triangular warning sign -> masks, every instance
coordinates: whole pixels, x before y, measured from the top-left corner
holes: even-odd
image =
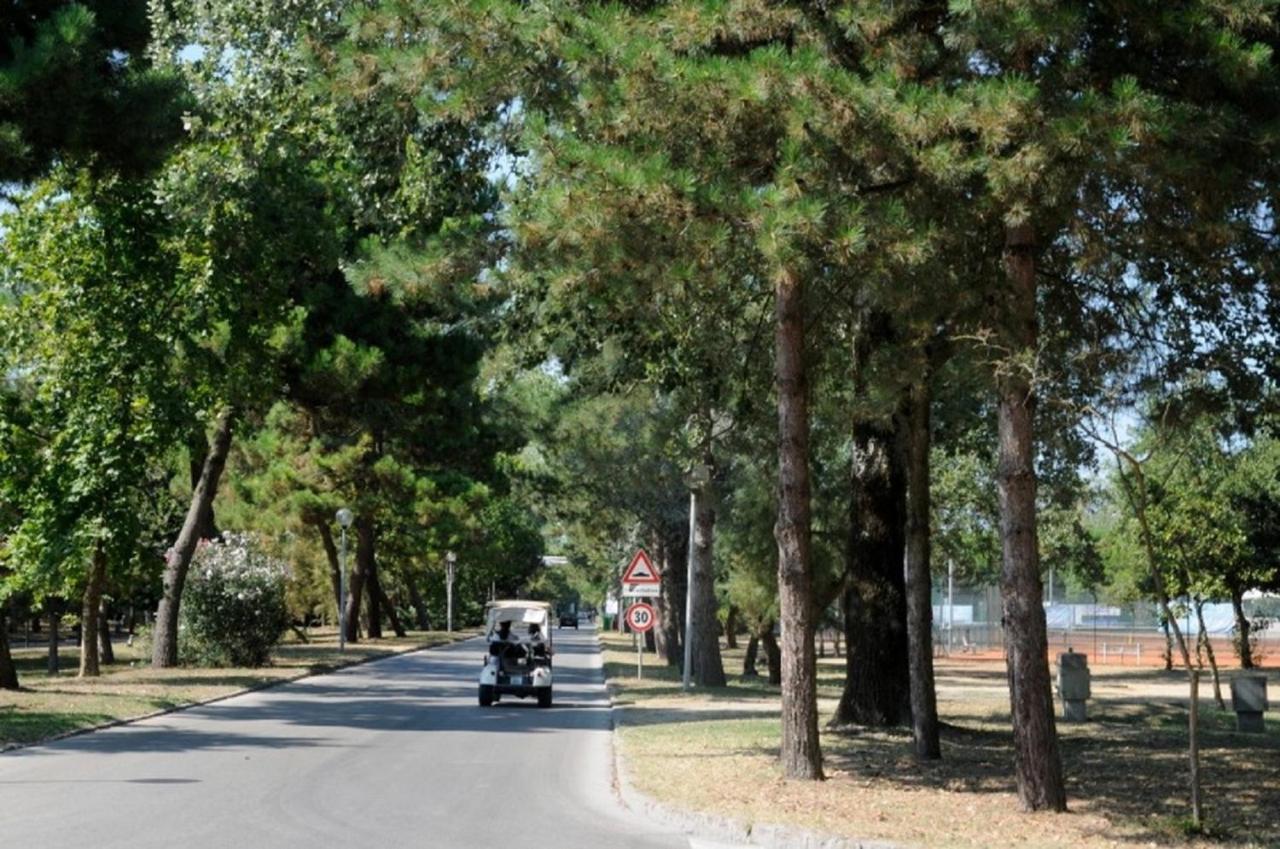
[[[621,581],[625,584],[660,584],[660,576],[655,569],[645,551],[641,549],[635,555],[624,573]]]

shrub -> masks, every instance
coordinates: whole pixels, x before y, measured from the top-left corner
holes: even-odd
[[[268,555],[251,535],[224,533],[221,539],[202,542],[193,559],[180,608],[180,650],[183,661],[204,666],[238,666],[255,667],[265,665],[288,624],[285,588],[287,569],[283,562]]]

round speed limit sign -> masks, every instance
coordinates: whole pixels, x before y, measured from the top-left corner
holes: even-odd
[[[649,631],[655,625],[656,615],[652,606],[646,603],[640,602],[629,607],[626,614],[626,622],[631,629],[641,633]]]

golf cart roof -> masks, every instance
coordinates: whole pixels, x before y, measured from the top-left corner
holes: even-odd
[[[503,600],[486,603],[486,620],[491,629],[500,622],[522,623],[544,625],[549,623],[553,613],[552,606],[546,602],[527,600]]]
[[[541,601],[529,600],[498,600],[486,602],[486,609],[527,608],[542,608],[550,611],[552,607],[550,603]]]

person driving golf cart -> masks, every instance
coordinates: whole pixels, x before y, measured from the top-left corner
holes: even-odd
[[[514,600],[490,602],[486,607],[488,649],[479,682],[479,704],[486,707],[499,700],[503,694],[522,697],[535,696],[540,707],[550,706],[552,694],[551,683],[552,649],[548,637],[551,606],[542,602]],[[517,624],[527,626],[523,639],[515,628]]]

